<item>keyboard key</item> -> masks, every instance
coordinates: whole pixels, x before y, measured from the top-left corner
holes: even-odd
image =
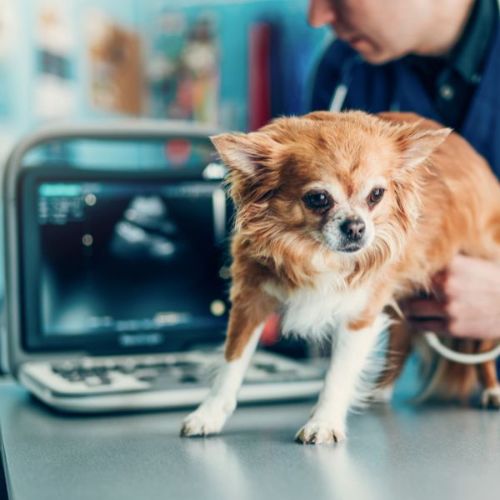
[[[101,385],[110,385],[112,383],[111,378],[108,377],[110,376],[102,376],[100,377],[99,377],[101,381]]]
[[[66,374],[71,372],[75,369],[76,365],[74,362],[67,361],[63,361],[63,362],[54,363],[52,366],[52,371],[55,373],[62,375],[62,374]]]
[[[122,373],[127,374],[133,373],[136,369],[137,368],[137,364],[135,361],[131,360],[127,360],[116,365],[116,370]]]
[[[159,375],[159,374],[158,370],[152,369],[138,369],[132,374],[134,375],[136,379],[143,381],[151,381],[156,379]]]
[[[195,368],[201,365],[197,362],[180,360],[174,363],[174,366],[180,368]]]
[[[94,387],[102,385],[102,379],[96,376],[90,376],[84,379],[85,383],[85,384],[90,387]]]
[[[84,380],[84,377],[78,372],[76,371],[72,371],[74,372],[70,372],[63,375],[61,374],[62,377],[71,382],[80,382]]]

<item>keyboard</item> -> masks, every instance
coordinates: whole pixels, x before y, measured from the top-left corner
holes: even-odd
[[[33,393],[46,403],[62,410],[81,412],[166,408],[197,405],[208,393],[210,382],[223,358],[222,351],[198,351],[146,356],[120,357],[101,357],[25,363],[21,368],[20,379]],[[239,401],[246,402],[299,399],[313,396],[320,391],[325,369],[271,353],[258,351],[254,356],[246,374],[239,396]]]

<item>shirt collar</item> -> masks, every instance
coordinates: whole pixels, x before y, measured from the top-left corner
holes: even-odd
[[[498,21],[499,13],[498,0],[475,0],[469,18],[463,31],[460,39],[448,57],[448,65],[454,69],[461,75],[463,79],[469,83],[476,83],[481,74],[485,59]]]

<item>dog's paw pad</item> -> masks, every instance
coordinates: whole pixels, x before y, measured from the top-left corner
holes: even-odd
[[[500,386],[496,386],[496,387],[484,389],[482,393],[481,399],[481,403],[483,408],[494,409],[500,410]]]
[[[313,420],[306,423],[298,432],[295,437],[296,442],[304,444],[330,444],[337,443],[345,439],[345,432],[332,426],[326,422],[316,421]]]
[[[219,433],[225,423],[226,417],[224,413],[222,412],[209,411],[203,408],[199,408],[199,409],[187,416],[183,421],[180,433],[181,437],[188,437],[205,436]]]

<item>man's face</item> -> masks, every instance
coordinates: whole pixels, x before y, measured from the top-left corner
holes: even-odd
[[[380,64],[403,56],[418,49],[424,43],[423,34],[428,25],[430,8],[427,0],[310,0],[308,19],[313,28],[328,25],[334,30],[338,38],[346,42],[367,61],[373,64]]]

